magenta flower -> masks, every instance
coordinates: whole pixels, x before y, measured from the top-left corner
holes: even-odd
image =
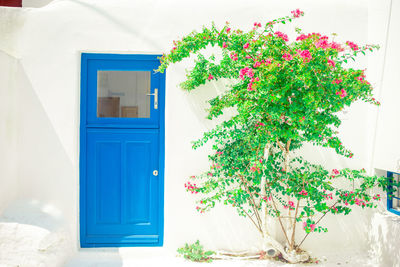
[[[339,84],[344,80],[340,79],[335,79],[336,80],[332,81],[332,84],[336,84],[334,83]]]
[[[309,36],[304,34],[299,35],[296,39],[296,41],[298,41],[301,40],[299,41],[309,38]]]
[[[340,92],[336,92],[336,95],[338,95],[342,98],[346,97],[347,95],[347,91],[346,93],[345,89],[341,89],[341,91]]]
[[[249,169],[253,172],[257,172],[255,171],[259,172],[260,169],[258,168],[256,164],[255,164]]]
[[[276,31],[274,34],[282,39],[287,42],[288,40],[289,42],[288,36],[285,34],[279,31]]]
[[[230,55],[230,58],[235,61],[239,60],[238,59],[238,57],[236,53],[232,52]]]
[[[253,69],[248,67],[246,67],[242,69],[239,72],[239,78],[243,80],[244,80],[246,75],[248,77],[251,78],[255,75],[254,74]]]
[[[307,196],[308,194],[308,192],[303,189],[299,192],[300,195]]]
[[[253,67],[256,68],[260,66],[261,64],[261,62],[258,62],[258,61],[254,63]]]
[[[291,54],[287,53],[283,54],[282,58],[286,60],[287,61],[289,61],[293,59],[293,56]]]
[[[245,49],[247,49],[249,47],[249,43],[247,43],[242,47]]]
[[[210,80],[214,79],[214,77],[211,73],[210,75],[209,73],[208,80]]]
[[[231,30],[232,29],[228,27],[226,30],[226,31],[228,34]]]
[[[329,59],[327,61],[329,66],[330,65],[331,67],[335,67],[335,62],[333,60]]]
[[[306,61],[310,61],[312,58],[312,56],[309,50],[299,50],[298,49],[297,54]]]
[[[318,40],[315,44],[316,47],[318,48],[322,48],[324,49],[329,48],[330,45],[329,44],[328,40],[324,38],[322,38]]]
[[[225,43],[227,42],[223,42],[223,43],[222,47],[225,48],[227,48],[229,46]]]
[[[358,45],[350,41],[347,41],[346,44],[354,51],[360,50],[359,49]]]
[[[272,63],[272,59],[268,58],[270,59],[266,59],[265,62],[266,67],[267,66],[271,64]]]
[[[293,17],[297,18],[305,14],[304,13],[304,12],[298,9],[294,10],[290,12],[293,14]]]
[[[339,43],[333,42],[331,42],[329,46],[330,46],[330,48],[338,50],[340,52],[344,50]]]
[[[253,91],[254,90],[253,85],[253,84],[251,81],[249,84],[248,82],[247,90],[249,91]]]

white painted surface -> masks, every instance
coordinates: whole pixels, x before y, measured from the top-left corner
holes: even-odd
[[[386,56],[384,64],[384,72],[382,77],[382,88],[380,94],[382,105],[379,110],[377,128],[375,147],[374,160],[373,164],[375,168],[400,172],[400,140],[399,136],[400,130],[400,124],[398,121],[400,97],[400,48],[400,38],[399,34],[400,30],[400,0],[392,0],[392,5],[387,42]]]
[[[149,249],[127,248],[116,249],[118,250],[86,251],[81,251],[66,264],[65,267],[118,267],[122,266],[127,267],[135,267],[139,266],[152,267],[168,266],[175,267],[199,267],[203,266],[212,267],[281,267],[287,267],[314,266],[309,264],[287,264],[280,262],[276,262],[268,260],[240,260],[236,259],[230,260],[217,260],[210,263],[199,263],[187,261],[180,257],[176,257],[175,253],[158,248],[150,250]],[[365,253],[351,250],[344,253],[332,252],[324,256],[318,257],[319,265],[315,266],[335,267],[339,266],[352,267],[356,266],[369,267],[376,267],[373,260]]]
[[[17,122],[16,118],[17,108],[16,103],[17,99],[16,82],[16,72],[18,67],[18,63],[16,59],[0,51],[0,97],[1,101],[0,108],[0,184],[0,214],[5,207],[16,197],[17,189]]]
[[[25,7],[40,8],[45,6],[52,2],[54,0],[23,0],[22,3],[22,7]]]
[[[29,201],[18,201],[8,207],[0,217],[0,266],[41,267],[60,266],[66,262],[73,252],[70,234],[63,228],[64,224],[60,211],[55,207],[50,204],[44,204],[34,200]]]
[[[18,140],[16,144],[18,173],[14,175],[18,183],[17,198],[36,200],[53,206],[60,210],[67,229],[71,234],[73,247],[78,248],[78,229],[79,149],[80,52],[133,53],[161,53],[170,49],[172,41],[212,21],[221,26],[228,20],[235,26],[251,28],[255,21],[265,21],[288,14],[292,10],[299,7],[306,11],[306,16],[293,24],[307,32],[338,33],[341,41],[353,40],[362,44],[367,42],[380,43],[385,40],[384,31],[387,19],[388,1],[376,8],[378,2],[336,0],[322,1],[260,1],[203,1],[201,6],[195,1],[182,1],[72,0],[59,0],[39,9],[0,9],[0,49],[19,59],[21,67],[18,71],[16,124],[18,131],[12,135]],[[179,245],[199,239],[210,249],[226,249],[239,250],[258,247],[260,241],[257,233],[249,222],[236,216],[233,210],[219,207],[205,215],[199,215],[194,208],[193,196],[185,192],[183,185],[186,178],[207,168],[207,147],[193,152],[190,142],[200,137],[203,131],[212,127],[213,123],[205,119],[206,100],[223,89],[223,82],[210,83],[189,94],[176,86],[184,79],[185,68],[191,65],[188,61],[170,67],[167,72],[166,119],[165,226],[165,247],[173,253]],[[376,108],[358,102],[350,110],[341,128],[341,135],[345,144],[355,152],[355,158],[351,160],[340,157],[334,153],[323,149],[313,150],[309,147],[303,148],[306,156],[331,168],[370,168],[372,160]],[[303,245],[318,254],[333,250],[342,251],[349,249],[366,250],[372,213],[362,213],[357,209],[352,216],[329,218],[325,221],[330,233],[313,236]],[[360,60],[359,67],[373,66],[379,71],[379,64],[383,64],[381,55]],[[371,80],[379,85],[380,75],[374,75]],[[292,29],[290,36],[295,36]]]

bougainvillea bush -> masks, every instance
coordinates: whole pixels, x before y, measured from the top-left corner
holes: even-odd
[[[308,254],[299,247],[311,233],[328,231],[320,221],[328,215],[349,214],[354,206],[365,208],[374,208],[381,195],[370,195],[370,189],[377,186],[386,189],[385,178],[367,175],[365,170],[338,169],[329,170],[305,160],[297,151],[306,143],[333,149],[340,155],[351,158],[354,154],[347,149],[338,137],[338,127],[342,124],[337,112],[357,101],[380,105],[372,96],[372,86],[365,78],[364,70],[345,67],[348,60],[356,60],[358,55],[379,48],[372,45],[359,46],[351,41],[341,43],[320,33],[305,33],[296,28],[297,36],[293,41],[283,32],[275,30],[277,24],[286,24],[304,15],[302,11],[296,9],[291,15],[262,24],[257,21],[251,30],[246,32],[232,27],[228,23],[219,29],[213,23],[211,27],[204,27],[201,32],[193,32],[175,42],[171,51],[162,57],[159,71],[163,72],[169,64],[178,62],[193,55],[197,56],[194,67],[188,71],[186,80],[180,86],[190,91],[206,83],[222,79],[235,81],[225,92],[209,101],[208,119],[215,119],[229,108],[235,110],[232,116],[204,134],[200,140],[194,142],[193,147],[197,148],[211,141],[214,151],[209,157],[211,163],[210,169],[201,174],[191,177],[185,185],[188,191],[202,196],[196,210],[204,212],[214,207],[218,201],[236,208],[239,215],[248,217],[263,237],[264,250],[273,249],[279,253],[288,261],[294,263],[308,260]],[[282,243],[269,235],[268,216],[275,217],[285,239]],[[215,56],[206,57],[204,51],[211,46],[220,48],[221,59],[217,61]]]

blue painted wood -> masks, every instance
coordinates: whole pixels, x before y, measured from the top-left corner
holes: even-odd
[[[151,92],[155,88],[159,88],[159,109],[151,108],[149,119],[129,118],[97,118],[96,110],[97,94],[97,70],[143,70],[152,71],[157,68],[159,64],[158,55],[129,55],[95,54],[83,53],[81,59],[81,113],[80,136],[80,239],[81,247],[159,246],[163,245],[164,197],[164,132],[165,74],[151,73]],[[153,170],[158,170],[158,176],[153,176]]]
[[[131,60],[126,59],[124,60],[100,59],[92,58],[88,61],[88,100],[87,113],[87,126],[97,127],[95,125],[100,124],[104,126],[109,125],[130,125],[124,127],[137,128],[159,128],[160,109],[154,109],[154,98],[150,97],[150,110],[151,118],[101,118],[97,117],[97,71],[152,71],[151,80],[151,92],[154,92],[154,89],[160,87],[160,77],[166,74],[156,73],[154,71],[159,65],[159,60],[141,60],[139,59]],[[145,55],[147,59],[149,55]]]
[[[400,215],[400,211],[397,210],[393,208],[393,198],[399,199],[397,197],[391,196],[391,193],[393,189],[391,182],[392,182],[393,174],[395,173],[387,171],[387,176],[388,180],[387,197],[387,210],[395,214]],[[398,188],[397,190],[399,190]]]

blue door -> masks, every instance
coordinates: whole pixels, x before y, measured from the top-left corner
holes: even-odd
[[[159,65],[158,55],[124,55],[83,53],[81,60],[81,117],[80,140],[80,237],[81,247],[158,246],[163,245],[163,193],[164,187],[163,178],[164,156],[164,111],[165,75],[153,72]]]

